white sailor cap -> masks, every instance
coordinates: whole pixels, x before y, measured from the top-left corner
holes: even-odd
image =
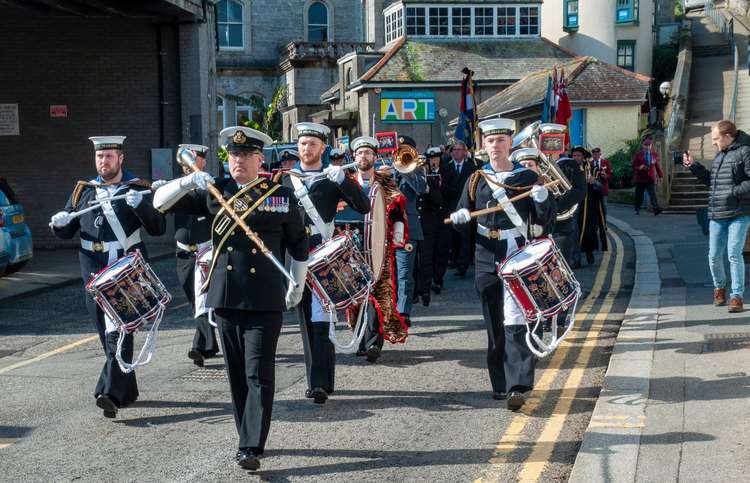
[[[291,149],[286,149],[281,152],[280,156],[280,160],[283,161],[290,160],[294,160],[298,161],[300,160],[300,156],[297,150]]]
[[[565,125],[553,123],[541,123],[539,127],[540,132],[544,134],[548,133],[555,134],[560,134],[565,132],[567,128]]]
[[[533,148],[523,148],[515,151],[511,154],[509,159],[514,162],[520,162],[524,160],[533,160],[538,162],[540,155],[539,149]]]
[[[515,120],[504,118],[495,118],[483,121],[478,124],[478,127],[484,136],[499,134],[503,134],[511,136],[515,133]]]
[[[223,129],[219,134],[219,141],[220,145],[225,147],[228,152],[249,151],[262,150],[264,146],[273,143],[273,139],[264,133],[254,129],[242,126],[234,126]]]
[[[95,151],[102,150],[114,149],[118,150],[122,150],[124,142],[127,136],[95,136],[93,137],[89,137],[89,139],[94,145]]]
[[[425,155],[427,157],[433,157],[440,156],[442,153],[441,148],[437,146],[432,146],[434,147],[430,147],[426,150]]]
[[[198,155],[205,158],[210,148],[208,146],[196,144],[180,144],[177,148],[183,148],[188,149],[194,151]]]
[[[336,159],[343,158],[345,154],[343,150],[338,148],[332,148],[329,154],[329,158],[334,159]]]
[[[297,133],[297,138],[300,138],[304,136],[311,136],[316,137],[327,143],[328,136],[331,131],[329,127],[321,124],[309,122],[303,122],[295,124],[295,129]]]
[[[356,153],[358,149],[363,147],[367,147],[371,149],[377,153],[379,146],[379,142],[376,138],[369,136],[361,136],[354,139],[351,143],[351,147],[352,151]]]

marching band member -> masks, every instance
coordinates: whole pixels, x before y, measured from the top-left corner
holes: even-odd
[[[163,234],[166,229],[165,217],[153,208],[150,194],[143,194],[141,190],[151,187],[149,183],[133,176],[122,168],[124,159],[123,148],[124,136],[89,137],[94,145],[97,177],[90,181],[78,181],[63,211],[56,213],[51,220],[51,228],[58,238],[71,239],[80,230],[81,247],[79,254],[82,278],[85,284],[95,274],[127,253],[139,250],[146,259],[146,248],[141,238],[141,228],[155,236]],[[115,357],[119,333],[116,327],[96,304],[91,296],[85,297],[88,312],[93,319],[106,357],[95,391],[96,404],[107,418],[115,418],[118,410],[136,401],[139,396],[135,372],[123,373]],[[124,338],[121,354],[125,362],[132,363],[133,351],[133,334],[127,334]],[[76,217],[70,215],[75,211],[89,206],[92,202],[101,204],[99,208]],[[112,196],[127,194],[124,200],[108,201]]]
[[[204,360],[215,356],[219,352],[219,348],[214,328],[208,321],[208,312],[205,308],[205,294],[200,293],[200,276],[196,276],[196,271],[200,270],[197,258],[199,254],[211,246],[211,229],[208,217],[187,215],[178,213],[175,218],[176,265],[178,278],[193,311],[196,322],[196,330],[193,340],[192,347],[188,352],[188,356],[197,367],[204,367]],[[178,148],[188,148],[196,155],[196,165],[200,170],[204,170],[206,165],[206,156],[209,150],[208,146],[192,144],[181,144]],[[152,186],[155,190],[169,182],[165,180],[158,180]],[[198,304],[199,310],[195,311]]]
[[[346,159],[346,155],[343,149],[335,148],[330,150],[329,157],[330,164],[336,166],[340,166],[345,163]]]
[[[370,208],[369,200],[361,191],[355,181],[345,175],[344,170],[339,166],[329,166],[324,169],[321,158],[326,148],[326,142],[330,129],[324,125],[306,122],[295,125],[298,136],[298,148],[300,163],[288,173],[277,179],[285,186],[292,189],[300,202],[300,211],[310,238],[310,249],[315,248],[333,236],[334,228],[333,222],[340,200],[360,213],[367,213]],[[313,399],[314,403],[323,404],[334,390],[335,362],[335,347],[329,339],[330,319],[336,315],[325,311],[321,302],[303,283],[297,290],[302,298],[297,310],[303,342],[308,386],[305,396]],[[321,174],[323,175],[304,179],[299,176]]]
[[[525,401],[524,393],[532,389],[534,377],[534,357],[525,341],[526,321],[520,309],[507,292],[496,272],[496,264],[504,259],[518,247],[522,247],[527,241],[550,232],[555,220],[555,203],[545,187],[537,184],[539,177],[535,172],[510,161],[509,155],[514,129],[514,120],[498,118],[481,122],[478,126],[483,136],[483,149],[488,153],[490,160],[483,168],[472,176],[464,189],[456,211],[449,216],[456,228],[466,230],[471,220],[470,211],[497,205],[503,205],[506,210],[479,216],[477,226],[475,256],[476,269],[475,284],[481,299],[488,336],[487,362],[494,399],[507,399],[507,408],[513,410],[519,410]],[[531,186],[531,196],[511,203],[509,199]]]
[[[237,463],[244,469],[255,470],[259,468],[270,425],[274,393],[274,369],[277,344],[281,329],[283,310],[298,303],[300,293],[292,285],[287,289],[286,280],[273,264],[245,234],[239,225],[207,191],[211,183],[216,187],[234,210],[260,238],[277,260],[284,260],[284,247],[294,261],[292,273],[299,286],[304,286],[307,266],[308,241],[292,190],[258,176],[264,145],[273,141],[264,133],[245,127],[230,127],[220,131],[220,142],[228,152],[230,179],[215,179],[207,173],[198,171],[168,183],[157,190],[153,203],[159,210],[207,217],[211,222],[211,233],[214,252],[206,284],[207,306],[212,308],[219,326],[232,397],[234,418],[239,436],[239,449],[236,456]]]
[[[582,164],[586,179],[587,185],[586,195],[580,206],[578,213],[580,231],[579,240],[580,251],[586,254],[586,259],[589,265],[594,264],[593,250],[607,251],[607,241],[605,211],[599,178],[599,172],[591,161],[591,153],[581,146],[573,148],[573,155],[583,159]]]
[[[439,280],[442,287],[442,278],[445,271],[450,243],[450,232],[451,228],[443,223],[444,214],[440,170],[440,158],[441,152],[439,147],[431,147],[426,150],[425,155],[428,161],[426,168],[426,176],[427,186],[426,191],[419,197],[419,216],[424,240],[418,244],[418,254],[415,299],[420,298],[424,306],[429,306],[431,300],[430,291],[433,280]],[[437,270],[438,260],[442,255],[445,259],[441,260],[443,269],[439,276]],[[441,256],[439,246],[445,247]]]
[[[558,160],[557,165],[570,182],[572,189],[566,192],[556,199],[557,215],[564,213],[577,204],[579,210],[587,192],[587,182],[583,171],[576,160],[572,158],[566,157]],[[555,224],[553,238],[563,256],[569,264],[573,267],[573,254],[578,243],[579,232],[577,212],[565,220],[558,220]]]
[[[375,283],[370,294],[367,310],[367,326],[357,356],[366,356],[367,361],[373,363],[379,358],[385,338],[392,343],[404,343],[408,335],[408,327],[398,308],[399,296],[396,285],[395,249],[405,246],[407,233],[406,218],[406,199],[399,191],[389,168],[382,170],[375,170],[376,155],[379,144],[377,139],[369,136],[361,136],[352,141],[351,145],[357,164],[356,180],[361,188],[362,195],[368,198],[370,193],[377,184],[383,190],[386,206],[386,242],[383,266],[380,277]],[[354,326],[354,316],[359,313],[360,305],[354,305],[348,309],[350,326]],[[344,209],[340,214],[341,219],[350,220],[356,216]]]

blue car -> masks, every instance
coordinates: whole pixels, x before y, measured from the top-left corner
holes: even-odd
[[[5,179],[0,176],[0,267],[2,267],[3,252],[7,257],[6,273],[12,273],[21,269],[33,256],[33,247],[31,231],[26,223],[23,206],[19,203],[12,189]]]

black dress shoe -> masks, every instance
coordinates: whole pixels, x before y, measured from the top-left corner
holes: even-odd
[[[305,392],[305,398],[313,398],[313,396],[312,389],[306,389]]]
[[[419,294],[415,294],[412,298],[412,303],[414,304],[419,302],[420,295]]]
[[[507,393],[503,392],[498,392],[496,391],[492,393],[492,399],[497,400],[505,400],[507,397]]]
[[[402,317],[404,321],[404,323],[409,329],[411,326],[411,322],[410,318],[408,314],[402,314]]]
[[[439,295],[441,292],[442,288],[442,284],[433,284],[431,288],[433,292],[437,295]]]
[[[199,350],[195,349],[191,349],[188,353],[188,358],[192,360],[193,360],[194,365],[198,366],[199,367],[204,367],[204,356]]]
[[[507,409],[514,411],[518,411],[522,407],[525,402],[525,397],[522,392],[515,391],[511,391],[507,397]]]
[[[358,349],[355,355],[358,357],[363,357],[367,355],[367,351],[364,349]]]
[[[656,208],[654,211],[654,216],[657,216],[663,212],[663,209],[661,208]]]
[[[380,355],[381,350],[377,345],[373,344],[367,349],[366,354],[366,360],[371,363],[372,363],[376,362]]]
[[[103,410],[104,417],[112,419],[116,417],[118,409],[117,405],[115,403],[108,395],[103,394],[96,397],[96,406]]]
[[[311,396],[315,404],[324,404],[328,398],[328,394],[323,388],[317,387],[311,390]]]
[[[260,459],[254,454],[248,450],[240,450],[237,454],[237,464],[241,467],[246,470],[254,471],[260,469]]]
[[[423,306],[428,307],[429,307],[431,301],[431,297],[429,293],[421,295],[421,298]]]

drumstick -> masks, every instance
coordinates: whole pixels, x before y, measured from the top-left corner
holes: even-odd
[[[78,217],[88,212],[101,208],[102,202],[98,200],[93,200],[89,202],[92,206],[90,206],[81,210],[69,213],[71,219]],[[126,198],[128,194],[122,194],[124,195],[119,195],[108,198],[103,201],[112,201]],[[143,190],[143,191],[138,192],[142,194],[151,193],[151,190]],[[49,226],[52,227],[52,223],[49,223]]]
[[[273,264],[290,282],[296,289],[299,285],[294,278],[276,258],[271,251],[262,240],[236,213],[230,204],[224,198],[222,193],[212,184],[208,184],[208,191],[220,204],[231,218],[235,221],[244,232],[255,244],[258,248]],[[193,172],[200,171],[195,164],[195,157],[190,150],[183,148],[178,152],[177,158],[179,163]]]
[[[128,196],[127,192],[126,194],[112,196],[107,198],[103,201],[113,201],[117,200],[124,199]],[[149,194],[153,191],[150,189],[146,190],[138,191],[137,192],[143,195]],[[93,200],[89,201],[89,204],[98,204],[100,205],[102,201],[101,200],[96,199],[98,200]]]
[[[503,211],[504,207],[500,205],[471,212],[470,213],[470,218],[475,218],[479,216],[496,212]],[[527,191],[514,197],[507,200],[511,202],[517,201],[529,197],[531,194],[531,190]],[[559,180],[555,180],[550,182],[543,185],[546,188],[548,188],[559,183]],[[445,224],[451,224],[453,223],[450,218],[445,218],[444,221]]]

